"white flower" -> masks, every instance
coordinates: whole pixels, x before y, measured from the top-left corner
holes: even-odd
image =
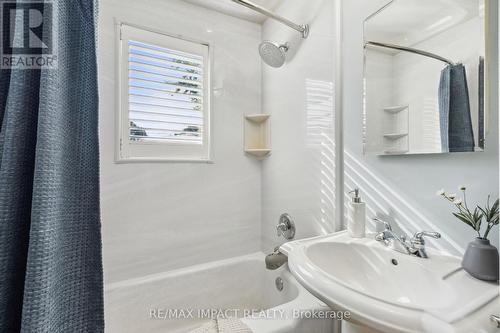
[[[459,188],[460,191],[465,191],[466,189],[467,188],[463,185],[460,185]]]
[[[458,196],[454,193],[450,193],[452,194],[448,194],[448,199],[449,197],[452,201],[453,200]]]
[[[463,201],[462,199],[455,199],[453,202],[453,204],[457,205],[461,205]]]
[[[436,195],[440,196],[445,194],[445,193],[444,189],[441,189],[437,191],[436,194]]]

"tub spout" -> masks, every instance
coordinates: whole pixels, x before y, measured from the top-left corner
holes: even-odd
[[[274,270],[277,269],[287,262],[288,259],[287,256],[279,252],[279,248],[276,248],[274,252],[266,256],[265,260],[266,268],[270,270]]]

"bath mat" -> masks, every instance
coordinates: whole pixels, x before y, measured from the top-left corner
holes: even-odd
[[[189,332],[190,333],[252,333],[252,330],[247,326],[240,320],[236,318],[231,318],[225,319],[221,318],[217,318],[212,320],[208,323],[196,329]]]

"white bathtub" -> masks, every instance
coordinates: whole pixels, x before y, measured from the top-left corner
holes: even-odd
[[[328,311],[327,306],[309,293],[293,278],[286,265],[275,271],[265,269],[263,252],[249,255],[223,260],[111,284],[105,286],[105,316],[107,333],[147,333],[152,332],[183,333],[200,326],[209,320],[206,309],[229,310],[226,314],[232,315],[236,314],[256,333],[283,333],[287,332],[330,333],[334,331],[334,321],[330,319],[303,319],[311,312],[303,311],[302,318],[297,318],[298,310]],[[283,281],[283,291],[278,291],[274,283],[279,276]],[[272,318],[263,318],[258,310],[271,309],[268,313]],[[175,319],[171,318],[182,316],[187,318]],[[253,316],[248,314],[253,310]]]

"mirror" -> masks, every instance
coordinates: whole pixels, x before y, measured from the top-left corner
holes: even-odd
[[[364,142],[365,152],[386,155],[418,154],[483,151],[484,147],[485,124],[488,116],[485,107],[485,7],[484,0],[393,0],[365,20],[364,27],[365,58],[364,79]]]

